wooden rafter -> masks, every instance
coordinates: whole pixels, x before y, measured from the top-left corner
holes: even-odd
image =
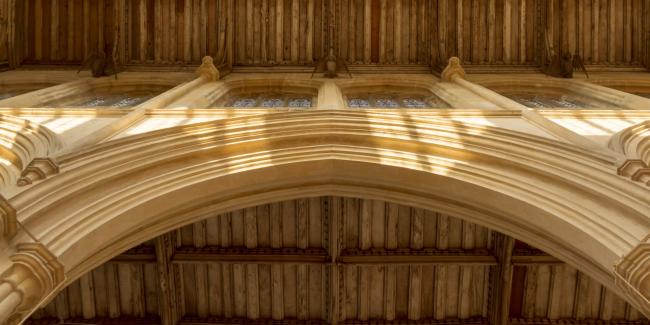
[[[156,266],[159,282],[159,306],[161,321],[161,325],[175,325],[180,318],[180,309],[178,301],[178,295],[177,280],[175,274],[174,267],[171,262],[175,247],[175,242],[173,233],[169,233],[155,238],[155,248]]]
[[[512,261],[512,254],[515,240],[508,236],[498,233],[494,233],[493,248],[494,246],[494,254],[498,261],[498,265],[492,268],[490,282],[491,291],[489,304],[489,315],[491,320],[491,324],[496,325],[504,325],[508,324],[509,313],[512,285],[512,272],[513,268]]]

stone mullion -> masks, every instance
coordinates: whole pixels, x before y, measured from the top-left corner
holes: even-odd
[[[558,124],[547,118],[535,110],[527,107],[480,85],[471,82],[465,79],[465,72],[460,66],[458,62],[452,63],[453,57],[447,67],[443,72],[442,77],[443,81],[453,82],[467,89],[488,101],[495,104],[501,109],[519,111],[524,119],[550,133],[558,138],[563,139],[575,145],[602,153],[609,156],[618,156],[614,152],[573,131]]]

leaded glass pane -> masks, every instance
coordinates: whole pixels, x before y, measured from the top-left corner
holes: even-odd
[[[255,107],[256,101],[255,99],[251,98],[242,98],[235,100],[231,106],[234,107],[240,108],[247,107]]]
[[[110,106],[123,107],[129,107],[136,106],[152,98],[151,96],[148,96],[144,97],[129,97],[120,99],[112,105]]]
[[[404,107],[411,108],[425,108],[428,106],[427,105],[423,100],[415,98],[405,98],[402,100]]]
[[[300,107],[302,108],[311,107],[311,99],[307,98],[293,98],[289,100],[288,108],[289,107]]]
[[[284,105],[284,100],[277,98],[268,98],[262,100],[261,107],[283,107]]]
[[[96,96],[98,97],[91,98],[87,100],[75,104],[69,105],[72,106],[90,107],[109,106],[110,102],[108,98],[101,96]]]
[[[588,105],[578,100],[570,98],[566,96],[562,96],[559,98],[549,98],[549,100],[553,105],[554,107],[575,108],[587,107]]]
[[[353,99],[349,99],[348,102],[349,107],[354,108],[361,108],[370,107],[370,104],[368,100],[367,99],[357,98],[351,98]]]
[[[559,107],[564,108],[581,108],[588,107],[588,104],[576,99],[570,97],[565,95],[559,96],[547,95],[519,94],[508,96],[519,103],[528,107],[535,108],[555,108]]]
[[[397,102],[394,99],[390,98],[380,98],[376,100],[375,105],[376,107],[385,108],[395,108],[399,106]]]

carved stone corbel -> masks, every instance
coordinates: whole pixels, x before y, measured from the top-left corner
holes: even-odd
[[[22,187],[33,184],[34,182],[46,179],[47,177],[58,173],[59,169],[58,165],[50,158],[34,158],[30,163],[23,171],[20,178],[18,180],[17,185]]]
[[[25,318],[34,307],[64,280],[64,271],[63,266],[52,253],[39,243],[23,243],[17,245],[17,252],[11,256],[12,266],[0,276],[0,324],[17,324]]]
[[[220,72],[215,66],[213,62],[213,58],[209,56],[205,56],[202,60],[202,63],[196,71],[196,75],[204,78],[210,81],[216,81],[220,79]]]
[[[645,237],[647,238],[638,245],[628,254],[621,259],[614,267],[614,272],[616,277],[615,282],[623,291],[630,300],[635,303],[635,307],[639,308],[645,315],[650,315],[650,237]]]
[[[650,168],[643,160],[637,159],[627,159],[618,169],[618,175],[629,178],[634,181],[640,182],[646,185],[650,186]]]
[[[466,74],[460,63],[460,59],[457,57],[452,57],[448,60],[448,64],[441,74],[442,81],[449,82],[453,81],[453,77],[456,76],[461,77],[459,78],[464,79]]]
[[[9,239],[13,237],[17,231],[17,222],[16,211],[14,207],[0,194],[0,234],[5,238]]]

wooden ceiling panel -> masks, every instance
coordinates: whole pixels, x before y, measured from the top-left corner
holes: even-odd
[[[111,50],[117,38],[117,56],[122,64],[149,66],[171,65],[175,66],[196,65],[205,54],[215,57],[217,63],[226,65],[266,67],[278,65],[309,66],[325,55],[330,47],[349,64],[378,69],[388,65],[396,67],[414,65],[439,69],[445,65],[450,56],[459,56],[467,67],[492,71],[507,71],[538,68],[546,56],[546,34],[554,49],[581,54],[587,64],[609,69],[648,67],[650,62],[650,43],[647,36],[650,29],[650,3],[644,0],[50,0],[30,0],[20,1],[0,0],[0,22],[12,28],[0,28],[0,63],[14,57],[15,64],[77,64],[94,52],[104,49]]]
[[[341,279],[343,283],[344,297],[340,313],[341,320],[361,320],[378,319],[395,320],[452,319],[466,319],[487,317],[488,282],[487,278],[489,266],[450,266],[396,265],[394,266],[345,266],[341,272]]]
[[[557,319],[566,318],[589,319],[599,319],[610,320],[615,319],[633,321],[639,320],[642,316],[624,301],[607,289],[582,273],[567,265],[537,265],[528,267],[526,271],[523,302],[523,306],[520,317],[530,319],[540,318]]]
[[[322,57],[324,53],[326,25],[326,0],[247,0],[245,1],[236,1],[235,12],[235,65],[310,65]]]
[[[196,247],[213,246],[225,248],[229,247],[262,248],[327,248],[328,238],[328,215],[322,211],[329,203],[328,198],[312,198],[287,201],[265,205],[239,210],[209,218],[203,221],[181,228],[179,232],[181,246],[192,246]]]
[[[347,61],[353,64],[411,64],[430,65],[431,32],[434,21],[433,10],[435,1],[425,0],[337,0],[335,9],[337,30],[334,36],[339,55]]]
[[[647,11],[650,4],[646,1],[640,0],[596,0],[592,1],[572,0],[547,0],[544,7],[546,18],[545,27],[549,34],[549,38],[555,49],[561,48],[573,53],[579,53],[585,60],[585,64],[624,65],[642,65],[645,60],[646,48],[648,40],[644,38],[643,30],[647,30]]]
[[[31,317],[35,320],[46,319],[78,320],[83,319],[112,318],[157,319],[159,311],[158,298],[158,290],[159,282],[154,264],[111,263],[107,263],[86,274],[65,289],[51,302],[45,308],[38,311]]]
[[[582,273],[521,242],[510,248],[493,244],[511,238],[490,230],[443,214],[383,201],[337,197],[317,197],[266,204],[216,215],[168,233],[128,251],[80,278],[65,289],[51,302],[33,315],[27,324],[56,324],[63,323],[100,324],[392,324],[402,323],[442,325],[464,323],[487,325],[496,301],[509,302],[509,322],[523,325],[597,322],[603,325],[649,325],[648,321],[622,300]],[[512,254],[513,277],[508,296],[499,296],[494,289],[505,284],[497,276],[502,254]]]
[[[285,319],[316,320],[327,319],[326,310],[327,289],[326,282],[328,275],[325,265],[269,264],[240,264],[226,263],[224,264],[184,264],[179,270],[182,275],[184,296],[184,314],[189,317],[201,317],[259,319]]]
[[[472,249],[489,249],[490,231],[486,228],[438,213],[382,201],[347,198],[339,199],[334,197],[333,204],[339,204],[345,226],[345,237],[343,241],[344,249]]]

